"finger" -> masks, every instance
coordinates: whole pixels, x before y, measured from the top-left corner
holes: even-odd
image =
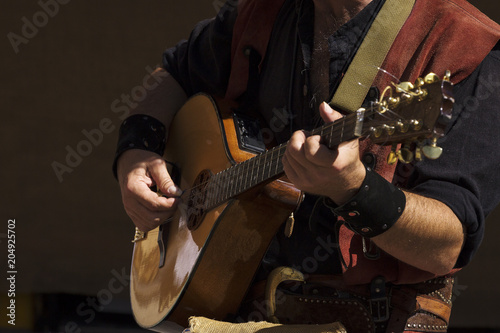
[[[323,102],[319,107],[319,109],[320,115],[325,122],[326,123],[330,123],[343,117],[344,116],[340,113],[331,108],[330,105],[325,102]]]
[[[307,158],[304,150],[305,146],[304,147],[305,142],[309,139],[304,131],[296,131],[292,136],[289,141],[287,145],[286,150],[284,155],[288,157],[288,163],[296,169],[300,168],[302,169],[311,166],[310,162]]]
[[[158,196],[155,192],[151,191],[147,185],[144,182],[143,185],[137,185],[129,190],[123,192],[123,197],[122,199],[127,213],[138,228],[143,231],[148,231],[167,221],[174,213],[179,199],[162,197]]]
[[[127,213],[134,223],[136,227],[137,227],[142,231],[146,232],[155,228],[168,220],[174,213],[168,212],[160,212],[154,213],[146,209],[144,206],[139,205],[133,210],[126,211]]]
[[[309,161],[303,157],[301,158],[297,158],[293,154],[289,154],[285,153],[282,160],[284,168],[284,170],[288,177],[292,182],[296,184],[303,181],[304,175],[307,175],[313,166]]]
[[[169,174],[167,170],[165,161],[162,159],[158,159],[151,162],[148,166],[148,170],[151,177],[154,181],[160,191],[168,197],[178,197],[182,194],[182,190],[174,183]]]
[[[131,199],[136,201],[145,207],[149,210],[155,212],[159,212],[168,210],[172,209],[177,202],[177,198],[173,197],[160,196],[155,192],[150,189],[150,185],[147,181],[137,180],[131,179],[128,186],[128,194],[131,198]]]
[[[287,177],[292,183],[296,184],[296,182],[300,179],[298,174],[294,167],[290,162],[290,160],[285,154],[282,159],[283,169]]]
[[[302,148],[305,141],[307,137],[306,133],[303,131],[297,131],[292,134],[292,135],[289,141],[288,142],[286,149],[286,153],[288,153],[296,155],[302,154]]]
[[[304,144],[304,154],[308,161],[317,166],[324,167],[330,167],[334,163],[337,158],[338,154],[338,149],[330,149],[325,145],[321,143],[321,138],[318,136],[312,136],[307,138]]]

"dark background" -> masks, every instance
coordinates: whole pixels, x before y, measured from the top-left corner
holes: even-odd
[[[111,173],[111,166],[120,118],[129,107],[126,101],[127,95],[139,93],[149,69],[159,64],[163,49],[188,36],[190,30],[197,21],[215,15],[223,0],[146,0],[142,1],[52,0],[32,1],[2,1],[0,8],[0,53],[2,61],[0,65],[0,138],[1,164],[0,277],[0,331],[10,328],[30,330],[39,329],[63,330],[68,323],[85,332],[96,331],[103,326],[118,328],[122,332],[133,329],[128,302],[128,275],[132,248],[133,225],[123,211],[118,187]],[[455,330],[471,328],[477,333],[479,328],[500,329],[500,319],[497,301],[500,297],[500,270],[498,263],[500,228],[500,208],[488,218],[485,240],[474,262],[458,275],[452,323]],[[6,270],[8,219],[15,219],[16,245],[16,327],[8,326],[5,311],[8,299],[7,268]],[[495,20],[500,21],[500,7],[496,1],[477,0],[472,2]],[[85,156],[76,157],[71,151],[79,151]],[[92,306],[98,298],[102,304]]]

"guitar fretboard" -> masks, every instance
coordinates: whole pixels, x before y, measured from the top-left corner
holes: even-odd
[[[206,185],[205,191],[205,208],[210,209],[217,206],[257,185],[280,176],[283,172],[282,158],[286,150],[287,142],[277,146],[263,153],[222,171],[212,176]],[[320,135],[323,143],[331,149],[341,143],[355,138],[355,129],[357,122],[357,118],[356,114],[351,114],[340,119],[311,131],[311,135]]]

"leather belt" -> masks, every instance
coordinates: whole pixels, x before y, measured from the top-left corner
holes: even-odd
[[[346,286],[340,276],[313,275],[308,277],[305,284],[283,282],[278,289],[276,296],[275,316],[282,324],[321,324],[339,321],[345,326],[348,332],[446,332],[451,312],[451,302],[453,282],[453,278],[439,278],[412,285],[395,285],[388,283],[384,285],[386,298],[381,294],[375,297],[369,285]],[[257,284],[250,295],[263,295],[263,285]]]

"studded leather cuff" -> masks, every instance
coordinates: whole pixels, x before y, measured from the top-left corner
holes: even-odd
[[[150,151],[163,156],[166,140],[166,130],[164,125],[158,120],[150,116],[142,114],[136,114],[138,115],[133,115],[124,120],[120,127],[117,148],[112,168],[115,178],[117,178],[117,159],[126,151],[132,149],[138,149]]]
[[[341,206],[337,206],[333,201],[326,197],[324,199],[324,204],[331,209],[334,214],[343,218],[348,228],[361,235],[368,238],[374,237],[383,233],[393,226],[402,214],[404,210],[406,202],[406,197],[402,190],[392,184],[370,168],[366,166],[366,176],[357,194],[349,201]]]

